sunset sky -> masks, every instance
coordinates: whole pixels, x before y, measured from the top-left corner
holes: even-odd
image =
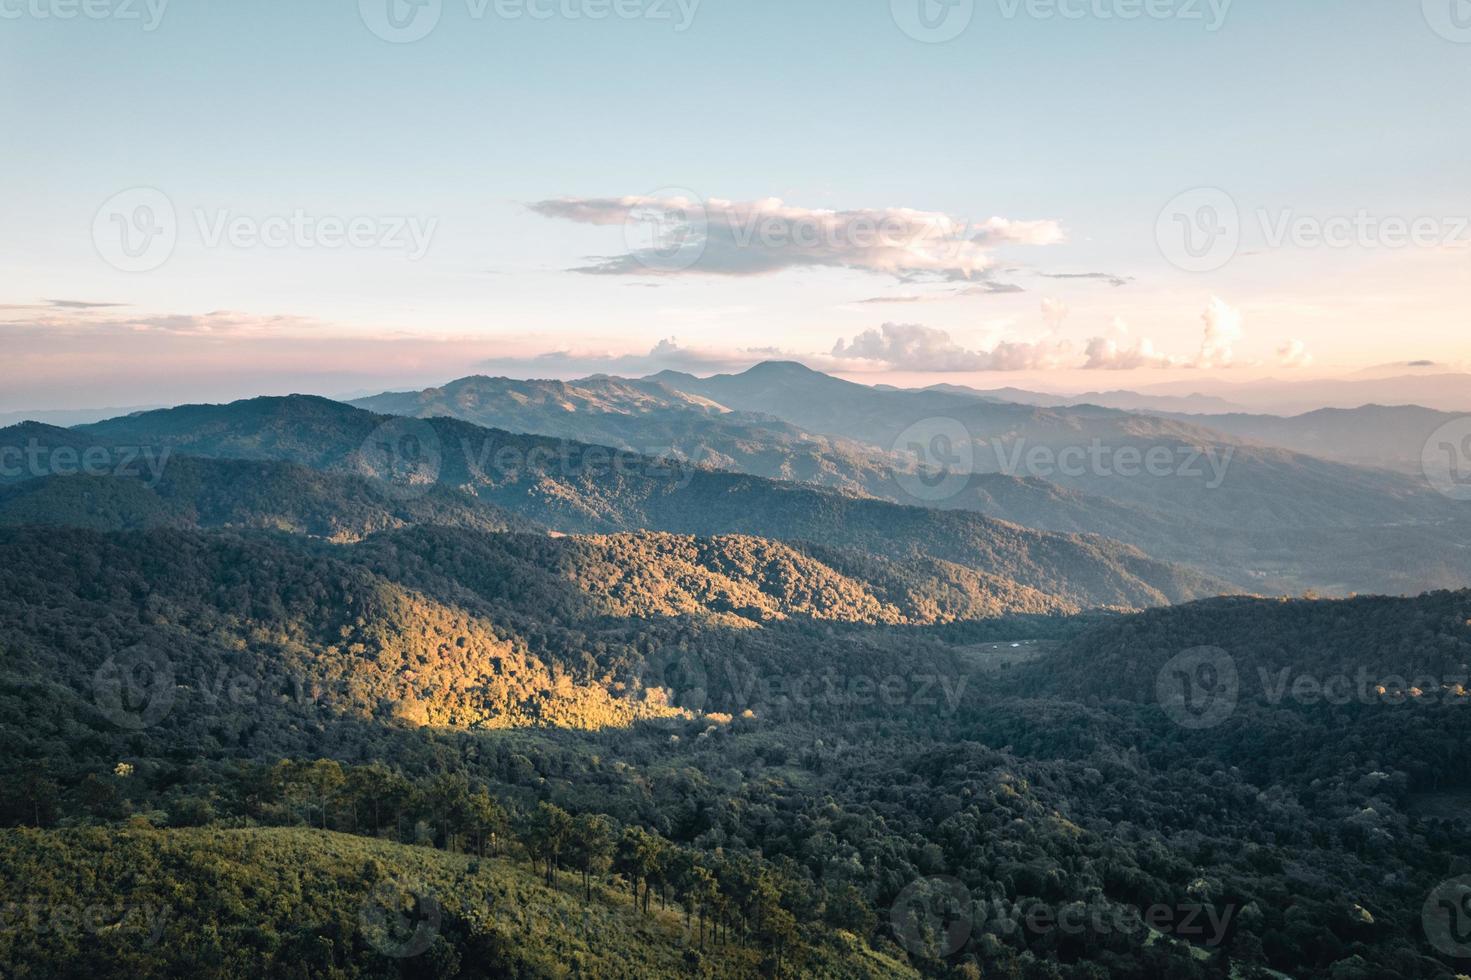
[[[107,16],[64,19],[44,0],[0,0],[0,166],[5,234],[0,237],[0,340],[11,368],[0,410],[153,404],[295,390],[342,394],[433,383],[476,372],[534,376],[734,370],[776,356],[865,380],[1082,390],[1139,386],[1191,377],[1320,377],[1420,359],[1465,369],[1471,260],[1471,138],[1460,104],[1471,85],[1471,29],[1448,0],[1376,2],[1158,0],[1159,17],[1121,18],[1128,0],[935,7],[954,39],[917,39],[903,0],[624,0],[603,20],[612,0],[463,0],[222,3],[98,0]],[[699,253],[646,262],[648,223],[683,198]],[[1191,254],[1180,241],[1207,228],[1226,232],[1214,254]]]

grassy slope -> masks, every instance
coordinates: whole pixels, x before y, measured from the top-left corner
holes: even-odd
[[[196,830],[8,830],[0,834],[0,883],[16,906],[6,906],[7,928],[0,931],[0,961],[14,978],[66,976],[394,976],[404,975],[542,977],[755,977],[755,955],[735,946],[698,948],[698,938],[685,938],[682,914],[672,906],[647,917],[636,912],[624,891],[598,887],[588,903],[570,873],[550,888],[526,866],[333,833],[300,829]],[[804,975],[834,977],[914,977],[910,969],[843,936],[804,964]],[[63,909],[97,908],[100,928],[69,925]],[[418,912],[400,914],[398,900]]]

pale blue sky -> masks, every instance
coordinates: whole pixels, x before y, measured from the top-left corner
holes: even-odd
[[[1076,369],[1088,339],[1109,334],[1126,350],[1142,336],[1182,363],[1197,354],[1203,313],[1217,296],[1242,315],[1237,369],[1271,373],[1280,345],[1300,339],[1323,371],[1410,357],[1461,359],[1469,252],[1452,248],[1263,248],[1254,211],[1446,218],[1470,213],[1471,132],[1461,102],[1471,80],[1471,48],[1433,31],[1419,0],[1237,0],[1214,33],[1200,20],[1006,17],[1004,0],[979,0],[970,28],[948,44],[918,43],[897,27],[888,0],[702,0],[686,32],[663,20],[473,19],[465,0],[445,0],[439,26],[420,42],[391,45],[370,33],[355,2],[169,3],[155,31],[139,21],[37,18],[67,0],[0,0],[0,125],[9,136],[0,166],[6,233],[0,237],[0,304],[24,307],[55,299],[129,304],[107,311],[12,310],[7,345],[49,375],[6,400],[66,404],[96,391],[102,366],[79,355],[102,350],[146,379],[170,366],[253,380],[306,358],[324,378],[469,373],[481,355],[521,356],[556,349],[644,352],[664,336],[718,358],[738,345],[816,353],[892,319],[944,331],[965,352],[1050,338],[1073,346],[1059,367],[989,380],[1089,384]],[[1026,292],[962,298],[865,270],[796,268],[757,278],[694,274],[662,278],[662,289],[633,288],[634,279],[563,271],[624,250],[621,230],[539,217],[523,205],[550,198],[642,196],[668,186],[740,202],[775,197],[803,209],[911,208],[977,222],[993,217],[1059,222],[1066,244],[999,247],[996,260]],[[417,262],[391,250],[231,248],[202,241],[197,213],[261,220],[300,209],[317,216],[407,216],[435,224],[427,255]],[[1247,218],[1241,258],[1208,273],[1185,273],[1162,258],[1155,219],[1176,193],[1201,186],[1227,189]],[[161,189],[180,214],[179,243],[167,264],[142,274],[115,270],[100,257],[91,229],[102,202],[133,186]],[[388,363],[362,363],[362,352],[400,333],[423,342],[398,344]],[[1098,271],[1132,278],[1125,287],[1034,275]],[[1045,297],[1070,310],[1049,335],[1039,306]],[[926,301],[879,306],[858,301],[902,294]],[[333,360],[339,336],[369,340]],[[231,310],[230,323],[176,320]]]

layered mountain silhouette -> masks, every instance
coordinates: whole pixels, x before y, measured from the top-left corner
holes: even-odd
[[[900,564],[905,573],[955,583],[967,595],[961,606],[1027,612],[1107,606],[1142,607],[1234,590],[1232,585],[1103,537],[1043,532],[969,513],[901,505],[572,442],[490,430],[452,419],[406,420],[380,416],[323,398],[262,398],[226,406],[191,406],[136,415],[77,430],[54,430],[57,440],[88,439],[96,446],[148,446],[152,452],[199,458],[153,487],[141,476],[60,478],[16,487],[0,504],[0,511],[34,523],[47,515],[83,515],[74,522],[108,527],[99,511],[77,504],[78,493],[129,501],[117,526],[148,526],[131,515],[153,512],[155,525],[186,526],[301,527],[342,539],[419,520],[493,529],[519,520],[567,534],[653,530],[700,536],[735,535],[814,544]],[[206,466],[203,460],[287,463],[334,475],[347,482],[312,482],[299,471]],[[301,499],[247,488],[251,479],[290,487]],[[326,515],[340,494],[359,513],[330,520]],[[124,489],[88,490],[97,481],[140,484]],[[378,481],[388,499],[375,498],[362,479]],[[410,444],[422,457],[408,462],[399,452]]]
[[[669,371],[640,381],[600,377],[572,383],[469,378],[422,392],[389,394],[361,401],[380,410],[417,417],[446,415],[517,431],[554,433],[575,439],[677,454],[724,469],[827,486],[847,493],[938,509],[962,509],[1044,530],[1102,533],[1170,561],[1194,564],[1220,576],[1268,591],[1411,592],[1459,584],[1471,573],[1471,558],[1446,532],[1465,523],[1465,511],[1412,476],[1348,463],[1374,463],[1400,441],[1418,458],[1425,438],[1411,427],[1386,431],[1364,459],[1339,452],[1307,453],[1333,438],[1273,438],[1244,425],[1230,434],[1207,428],[1214,416],[1160,417],[1089,406],[1008,404],[992,394],[945,386],[917,391],[868,387],[826,376],[798,364],[775,362],[738,374],[704,379]],[[914,478],[946,464],[978,471],[939,494],[916,493]],[[1163,463],[1151,473],[1141,463],[1153,453]],[[1351,417],[1334,428],[1340,434],[1355,427]]]

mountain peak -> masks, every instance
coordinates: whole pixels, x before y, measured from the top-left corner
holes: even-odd
[[[783,361],[773,360],[759,363],[744,372],[745,376],[826,376],[815,370],[799,362],[787,360]]]

